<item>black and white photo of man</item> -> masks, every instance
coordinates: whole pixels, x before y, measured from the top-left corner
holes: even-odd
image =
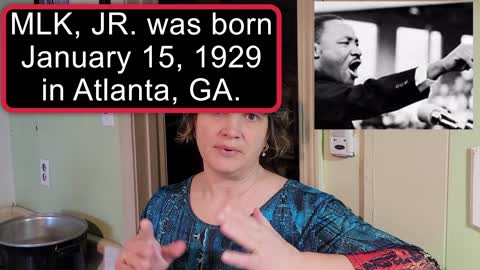
[[[360,128],[472,128],[473,116],[458,119],[444,106],[431,102],[437,94],[440,83],[445,75],[471,70],[473,66],[473,45],[456,40],[456,46],[437,59],[431,58],[417,64],[413,61],[410,67],[384,74],[392,69],[378,65],[392,66],[415,54],[405,55],[398,55],[399,47],[409,46],[418,49],[422,48],[422,39],[412,39],[401,44],[401,36],[398,31],[404,22],[408,22],[407,26],[413,29],[410,24],[416,20],[420,22],[429,21],[428,29],[424,31],[427,36],[437,28],[448,33],[461,29],[470,34],[472,29],[449,26],[446,32],[443,20],[432,21],[435,16],[444,20],[450,17],[439,13],[452,14],[456,21],[472,24],[471,3],[452,4],[438,3],[413,8],[403,6],[399,7],[393,1],[387,10],[377,9],[373,11],[361,9],[362,2],[354,3],[360,10],[332,13],[328,8],[328,4],[340,5],[333,2],[316,2],[326,8],[318,8],[315,15],[314,54],[315,76],[315,129],[354,129],[353,120],[363,120],[355,127]],[[378,40],[370,35],[379,33],[367,34],[357,33],[345,18],[361,19],[370,18],[369,23],[376,23],[377,31],[386,31],[381,28],[387,28],[391,31],[397,29],[396,36],[391,33],[377,42],[383,58],[387,54],[391,61],[381,60],[376,61],[378,72],[362,82],[358,83],[359,71],[365,61],[372,61],[372,59],[364,59],[360,43]],[[414,103],[415,118],[412,122],[409,117],[402,123],[397,123],[389,113],[400,110]],[[470,10],[470,17],[457,17],[456,10]],[[443,41],[452,44],[452,40],[444,36]],[[341,2],[345,7],[349,7],[349,3]],[[431,54],[429,47],[424,54]],[[421,27],[422,23],[417,23],[416,27]],[[388,19],[389,14],[396,14],[392,16]]]

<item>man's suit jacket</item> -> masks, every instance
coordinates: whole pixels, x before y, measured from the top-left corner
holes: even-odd
[[[428,97],[429,89],[420,92],[417,87],[415,81],[415,69],[411,69],[406,71],[390,75],[377,79],[370,79],[359,85],[350,85],[320,77],[316,77],[315,86],[315,129],[353,129],[352,120],[357,120],[370,118],[388,112],[394,111],[402,108],[408,105]]]

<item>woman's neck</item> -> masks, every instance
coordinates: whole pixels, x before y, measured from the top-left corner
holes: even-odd
[[[196,179],[195,191],[204,198],[228,198],[232,199],[241,197],[248,193],[266,177],[268,173],[262,166],[259,165],[254,168],[244,173],[230,174],[228,175],[216,172],[207,168],[201,173],[195,177]]]

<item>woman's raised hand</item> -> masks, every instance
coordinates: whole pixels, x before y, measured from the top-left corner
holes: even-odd
[[[171,263],[185,252],[186,248],[185,242],[181,241],[176,241],[162,247],[155,238],[153,232],[153,228],[151,222],[145,219],[140,222],[140,229],[137,235],[127,242],[127,243],[120,253],[116,261],[115,268],[117,270],[158,270],[167,269]]]
[[[262,270],[273,269],[277,270],[288,269],[300,269],[301,253],[281,237],[262,214],[258,208],[254,209],[253,216],[244,216],[227,205],[219,216],[221,232],[227,237],[231,239],[240,245],[250,253],[246,253],[228,250],[223,253],[221,258],[224,263],[239,268],[253,270]]]

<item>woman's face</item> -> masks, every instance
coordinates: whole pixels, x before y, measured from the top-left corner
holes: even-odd
[[[259,157],[265,146],[268,126],[268,116],[263,114],[252,114],[229,113],[225,114],[198,114],[195,127],[196,135],[196,142],[203,160],[205,169],[210,169],[222,173],[227,174],[247,172],[259,164]]]

